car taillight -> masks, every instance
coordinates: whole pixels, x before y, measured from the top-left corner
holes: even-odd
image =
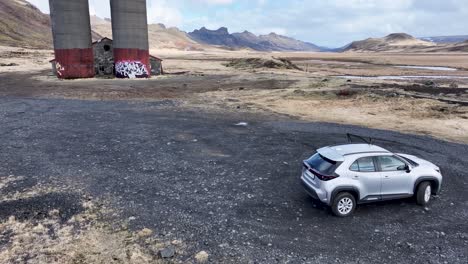
[[[323,175],[315,173],[315,174],[317,177],[318,178],[323,181],[329,181],[339,177],[339,175],[338,174],[332,175]]]

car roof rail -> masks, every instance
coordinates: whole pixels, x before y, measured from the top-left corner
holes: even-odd
[[[354,139],[352,138],[357,139],[367,144],[372,145],[374,140],[373,138],[369,137],[365,137],[358,135],[347,133],[347,138],[349,143],[356,143]]]

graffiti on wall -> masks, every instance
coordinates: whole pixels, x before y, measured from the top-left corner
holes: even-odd
[[[115,64],[115,72],[117,77],[122,78],[146,78],[150,75],[147,69],[147,66],[140,61],[120,61]]]
[[[60,77],[63,75],[63,71],[65,71],[65,69],[58,61],[55,63],[57,75]]]

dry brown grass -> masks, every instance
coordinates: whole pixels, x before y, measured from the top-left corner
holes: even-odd
[[[13,215],[0,223],[0,236],[2,241],[0,245],[0,263],[18,263],[38,264],[42,263],[71,264],[99,263],[106,264],[127,263],[131,264],[160,263],[172,263],[157,257],[158,251],[172,243],[157,240],[152,235],[152,230],[144,229],[136,233],[131,232],[124,227],[116,230],[100,219],[102,215],[108,213],[107,209],[90,200],[83,200],[82,205],[84,210],[80,213],[73,216],[64,223],[60,216],[61,212],[57,209],[51,209],[43,219],[16,219]],[[39,191],[34,187],[24,192],[17,192],[14,196],[9,196],[6,200],[2,198],[0,202],[24,200],[31,197],[39,197],[47,190],[51,191],[55,189],[42,187]],[[23,179],[22,177],[0,177],[0,191],[14,182]],[[180,252],[184,247],[182,243],[178,241],[176,249]]]

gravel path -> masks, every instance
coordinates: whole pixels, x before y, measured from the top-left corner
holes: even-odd
[[[440,141],[432,138],[356,127],[321,123],[304,123],[280,117],[240,113],[209,113],[180,108],[172,101],[153,102],[93,101],[10,98],[4,96],[0,101],[0,175],[18,175],[26,177],[29,184],[44,183],[75,187],[101,199],[106,199],[118,213],[119,221],[130,221],[130,227],[135,230],[149,228],[155,231],[154,235],[169,240],[176,239],[184,241],[189,246],[184,254],[175,257],[184,260],[202,250],[208,251],[212,263],[468,263],[468,146]],[[417,155],[434,162],[441,167],[445,177],[442,193],[426,208],[419,207],[411,199],[360,206],[352,218],[340,219],[332,216],[327,208],[312,201],[303,190],[299,181],[302,160],[312,154],[316,148],[326,145],[346,142],[346,132],[356,133],[375,137],[380,145],[394,151]]]

